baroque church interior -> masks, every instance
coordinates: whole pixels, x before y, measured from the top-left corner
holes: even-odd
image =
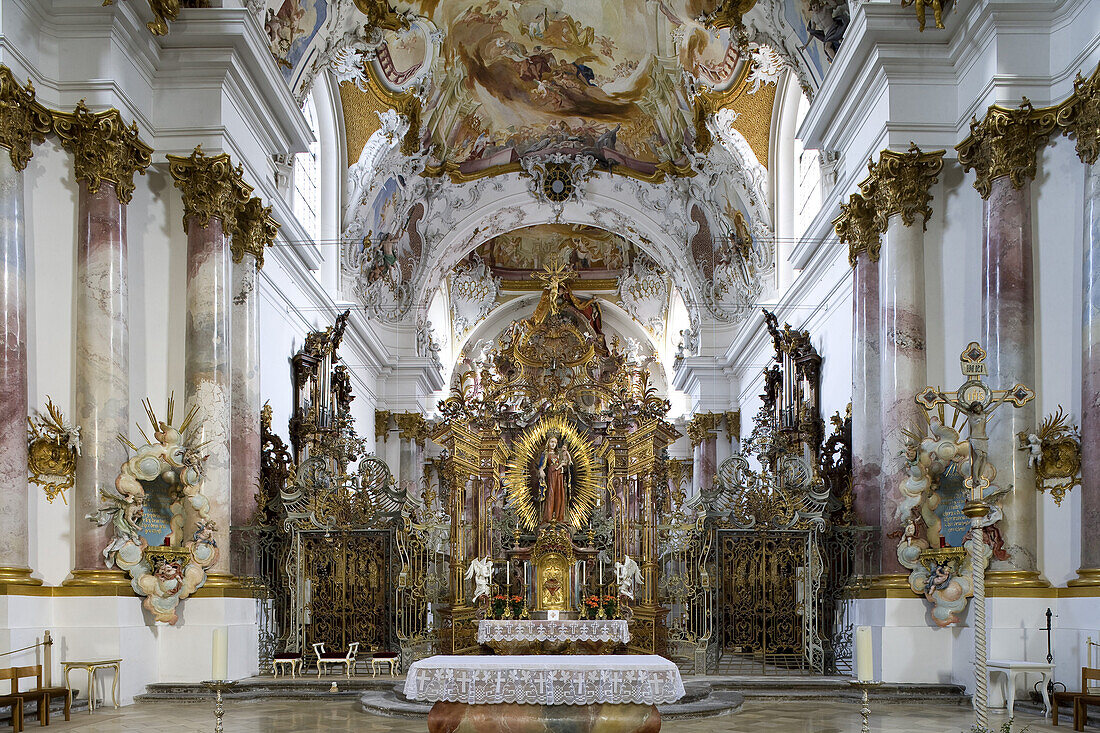
[[[52,725],[62,730],[547,732],[840,731],[1100,730],[1100,453],[1100,257],[1100,0],[29,0],[0,0],[0,657],[0,726]]]

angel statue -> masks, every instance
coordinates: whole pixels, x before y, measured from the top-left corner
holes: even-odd
[[[639,586],[644,585],[640,568],[633,559],[626,555],[623,562],[614,562],[614,569],[619,590],[619,594],[631,600],[635,600],[634,593],[635,583]]]
[[[1028,460],[1028,468],[1036,468],[1042,461],[1042,441],[1038,434],[1032,433],[1027,436],[1026,443],[1023,447],[1028,453],[1027,462]]]
[[[481,596],[491,598],[490,583],[492,568],[492,562],[491,557],[487,556],[481,559],[476,558],[471,561],[464,577],[468,580],[473,578],[475,583],[475,589],[472,598],[472,602],[476,603]]]

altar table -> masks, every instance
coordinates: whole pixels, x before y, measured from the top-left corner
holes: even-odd
[[[616,646],[628,644],[630,637],[627,621],[619,619],[567,620],[522,620],[478,620],[477,642],[492,647],[498,654],[513,654],[536,653],[539,648],[552,653],[564,652],[570,647],[577,649],[583,653],[600,654],[611,652]]]
[[[428,721],[428,733],[454,733],[459,727],[479,733],[494,733],[518,729],[533,733],[568,730],[574,733],[654,733],[660,729],[660,715],[655,705],[674,702],[685,694],[678,668],[670,660],[654,655],[546,656],[438,656],[415,661],[408,671],[404,692],[408,699],[434,702]]]

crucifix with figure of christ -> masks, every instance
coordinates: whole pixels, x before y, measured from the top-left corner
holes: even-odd
[[[558,308],[557,301],[560,286],[576,278],[576,274],[570,265],[566,262],[566,258],[558,256],[553,264],[548,264],[542,272],[534,273],[534,277],[545,282],[550,293],[549,302],[551,315],[557,313]]]
[[[971,474],[965,483],[971,494],[971,501],[981,501],[989,481],[981,478],[980,466],[984,459],[988,442],[986,427],[991,414],[1001,405],[1007,402],[1018,408],[1031,401],[1035,396],[1034,391],[1026,385],[1018,384],[1007,390],[993,390],[982,381],[983,376],[988,376],[988,369],[985,363],[986,353],[977,342],[971,342],[960,356],[960,368],[966,380],[955,392],[945,392],[930,386],[916,396],[916,402],[929,411],[936,405],[949,405],[965,417],[968,428],[971,454]]]

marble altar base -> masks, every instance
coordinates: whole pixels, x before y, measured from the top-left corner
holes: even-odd
[[[428,716],[428,733],[555,733],[655,733],[661,729],[661,717],[655,705],[627,704],[556,705],[503,704],[471,705],[465,703],[440,701],[434,704]]]

